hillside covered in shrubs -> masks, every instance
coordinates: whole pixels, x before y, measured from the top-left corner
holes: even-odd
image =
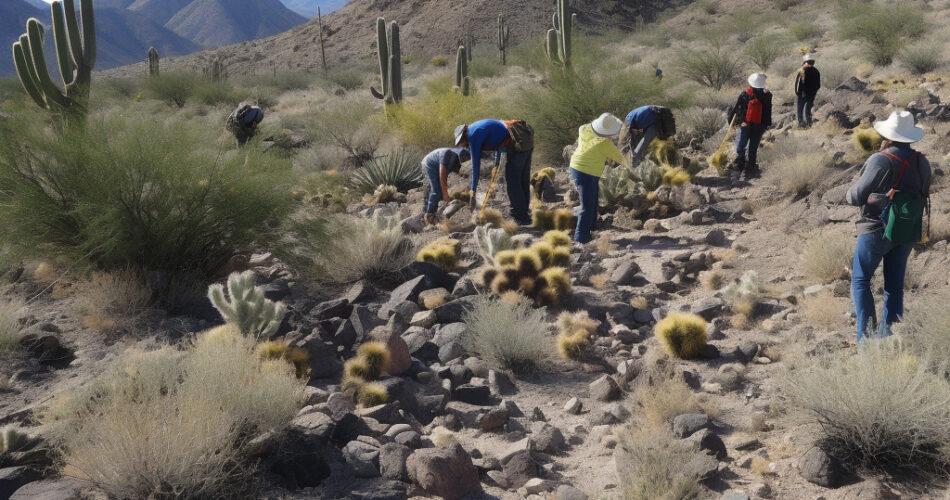
[[[950,471],[950,200],[944,168],[950,151],[950,62],[943,25],[950,17],[950,2],[700,0],[649,17],[619,32],[563,23],[548,36],[504,36],[520,22],[513,12],[481,27],[474,49],[441,54],[398,29],[413,19],[348,19],[378,27],[387,57],[298,73],[265,58],[248,74],[226,61],[164,64],[148,75],[95,74],[77,51],[75,81],[24,87],[14,78],[0,82],[0,498],[96,498],[585,499],[830,499],[944,498]],[[934,167],[928,238],[913,247],[906,279],[906,313],[890,337],[856,343],[850,280],[859,211],[844,200],[846,191],[883,139],[871,126],[898,108],[910,111],[927,134],[916,146]],[[432,149],[451,146],[455,128],[484,118],[523,119],[535,130],[529,225],[511,220],[505,175],[494,176],[486,154],[477,193],[468,192],[471,160],[448,176],[448,198],[430,221],[424,215],[429,180],[420,164]],[[644,160],[630,167],[608,163],[601,179],[593,242],[573,241],[579,195],[567,169],[581,128],[605,112],[621,117],[647,103],[673,109],[678,133],[651,144]],[[759,151],[762,179],[738,180],[723,168],[735,149],[727,115],[752,72],[764,72],[774,98],[773,121]],[[810,128],[796,124],[794,84],[803,54],[814,54],[823,79]],[[265,114],[257,134],[241,148],[224,123],[240,102],[258,105]],[[548,16],[565,4],[551,0]]]

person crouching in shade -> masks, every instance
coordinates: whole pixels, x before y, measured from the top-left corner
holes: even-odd
[[[429,182],[424,199],[425,207],[425,221],[429,224],[434,224],[440,203],[449,201],[448,184],[448,174],[453,173],[458,173],[462,164],[470,158],[468,150],[461,148],[439,148],[429,153],[423,160],[421,166],[425,175]]]

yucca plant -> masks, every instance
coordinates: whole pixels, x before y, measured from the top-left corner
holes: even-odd
[[[424,180],[424,176],[419,161],[409,150],[403,149],[382,157],[375,158],[361,168],[355,171],[351,179],[352,184],[355,189],[364,194],[372,193],[381,185],[393,186],[402,193],[409,189],[420,186]]]

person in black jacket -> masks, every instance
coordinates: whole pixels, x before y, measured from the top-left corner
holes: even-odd
[[[813,54],[808,54],[803,57],[803,64],[801,69],[797,74],[795,84],[795,90],[797,98],[797,117],[800,127],[805,128],[809,127],[812,123],[812,109],[814,105],[815,98],[821,86],[820,81],[820,72],[815,66],[815,59]]]
[[[761,173],[757,161],[757,152],[765,131],[772,125],[772,95],[765,87],[767,78],[765,74],[757,73],[750,76],[748,80],[750,87],[741,93],[729,117],[730,123],[739,124],[739,136],[737,148],[737,157],[730,167],[739,174],[745,173],[746,179],[759,177]]]

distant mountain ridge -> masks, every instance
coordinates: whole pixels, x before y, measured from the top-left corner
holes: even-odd
[[[281,0],[285,5],[292,10],[308,18],[315,18],[318,5],[321,9],[321,13],[325,15],[341,8],[346,4],[346,0]]]
[[[233,44],[278,34],[307,21],[305,17],[292,11],[279,0],[95,0],[99,54],[96,69],[101,70],[132,64],[144,60],[149,46],[155,46],[163,57],[184,55],[203,49]],[[10,46],[25,29],[26,19],[35,17],[48,26],[52,23],[49,5],[41,0],[0,0],[0,43]],[[15,74],[10,50],[0,50],[0,76]],[[52,35],[47,33],[47,52],[52,44]]]

